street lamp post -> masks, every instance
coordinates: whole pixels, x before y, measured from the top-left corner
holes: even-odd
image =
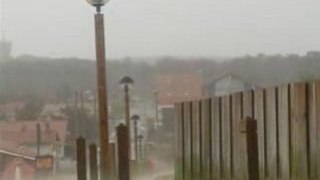
[[[139,159],[142,160],[143,158],[143,148],[142,141],[144,137],[143,135],[138,135],[137,138],[139,140],[137,140],[139,144]]]
[[[130,142],[128,151],[129,153],[129,158],[131,154],[130,131],[131,133],[130,120],[130,102],[129,91],[130,87],[134,82],[132,78],[128,76],[124,76],[120,81],[120,85],[122,85],[124,90],[125,108],[125,121],[128,128],[129,144]]]
[[[159,121],[159,117],[158,106],[158,91],[154,91],[153,94],[154,94],[155,102],[155,122],[154,125],[156,131],[157,129],[157,128],[159,124],[158,125]]]
[[[133,115],[131,118],[134,123],[134,143],[135,147],[134,145],[135,151],[135,157],[137,161],[138,159],[138,135],[137,137],[138,133],[138,121],[140,120],[140,116],[138,115]]]
[[[112,172],[110,171],[111,163],[109,156],[109,145],[108,122],[108,108],[107,91],[106,68],[105,47],[104,24],[104,16],[101,12],[101,7],[105,5],[110,0],[87,0],[87,2],[96,8],[96,13],[94,17],[95,23],[95,31],[96,53],[96,57],[97,81],[98,101],[99,119],[100,153],[100,172],[101,180],[106,179],[108,175]]]

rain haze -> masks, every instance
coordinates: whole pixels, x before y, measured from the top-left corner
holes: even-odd
[[[320,0],[112,0],[106,5],[104,0],[0,0],[0,180],[161,180],[194,180],[225,179],[250,180],[296,179],[303,180],[320,179],[320,31]]]
[[[168,55],[173,56],[201,56],[210,57],[221,56],[225,57],[255,54],[262,52],[269,54],[285,53],[297,53],[302,54],[310,50],[319,50],[320,42],[317,38],[320,27],[318,20],[320,13],[320,2],[313,0],[263,0],[259,1],[253,0],[121,0],[112,0],[103,10],[106,15],[106,33],[107,57],[118,58],[131,56],[135,57],[162,56]],[[14,55],[30,54],[53,57],[67,57],[94,58],[93,8],[90,8],[84,0],[29,0],[25,1],[19,0],[2,0],[3,5],[2,10],[3,20],[2,24],[7,38],[14,42]]]

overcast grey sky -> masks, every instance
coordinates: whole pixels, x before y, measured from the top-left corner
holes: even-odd
[[[309,50],[320,50],[320,40],[319,36],[320,28],[320,0],[315,0],[112,0],[103,10],[106,16],[106,37],[107,57],[116,58],[130,56],[159,56],[163,55],[184,56],[236,56],[248,54],[255,54],[262,52],[269,54],[282,53],[298,53],[302,54]],[[83,58],[94,58],[93,9],[83,0],[3,0],[3,6],[4,23],[7,38],[14,42],[14,55],[29,54],[54,57],[67,57],[71,56]]]

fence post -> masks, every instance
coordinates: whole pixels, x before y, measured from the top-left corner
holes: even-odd
[[[247,179],[250,180],[259,180],[259,168],[258,151],[257,130],[257,121],[251,118],[247,117],[245,119],[241,121],[240,130],[240,132],[244,134],[245,135],[240,137],[244,138],[240,141],[243,142],[242,146],[245,150],[245,154],[242,155],[244,155],[247,162],[246,165],[247,165],[246,170],[248,171],[248,175]]]
[[[117,134],[118,152],[118,170],[119,180],[127,180],[131,179],[129,177],[130,174],[129,169],[129,149],[128,128],[124,124],[120,124],[117,128]]]
[[[91,144],[89,148],[89,152],[90,164],[90,180],[98,180],[98,175],[97,158],[97,146],[95,144]]]
[[[77,179],[80,180],[87,180],[86,171],[86,146],[85,139],[83,137],[79,137],[76,141],[77,147]]]

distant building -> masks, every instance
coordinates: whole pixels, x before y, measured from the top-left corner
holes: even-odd
[[[164,74],[157,76],[156,81],[156,87],[158,107],[159,114],[161,123],[163,128],[168,132],[173,132],[174,122],[174,104],[178,102],[186,101],[195,100],[199,99],[203,97],[203,83],[201,78],[199,75],[191,73],[179,73],[175,74]]]
[[[227,74],[225,75],[220,77],[205,85],[204,89],[205,89],[207,95],[211,97],[216,96],[221,96],[231,94],[237,92],[245,91],[257,88],[252,84],[245,80],[239,76],[232,74]]]
[[[34,153],[28,148],[11,143],[0,141],[0,158],[1,162],[0,175],[0,179],[7,180],[18,180],[16,179],[32,180],[35,178],[36,166],[35,168],[36,160],[36,154]]]
[[[196,74],[188,73],[179,73],[175,74],[165,74],[157,76],[156,81],[156,87],[158,102],[160,108],[167,107],[173,107],[175,102],[179,102],[197,99],[201,98],[203,96],[203,92],[202,88],[203,84],[201,77]]]
[[[37,147],[37,138],[36,129],[37,123],[40,123],[41,131],[41,136],[40,155],[55,155],[56,158],[62,158],[64,155],[64,145],[66,140],[67,132],[67,120],[56,120],[54,121],[25,121],[3,122],[0,123],[0,141],[4,141],[9,142],[16,144],[20,146],[28,147],[33,153],[36,153]]]
[[[0,41],[0,60],[6,60],[11,57],[12,45],[12,43],[3,39],[3,40]]]

